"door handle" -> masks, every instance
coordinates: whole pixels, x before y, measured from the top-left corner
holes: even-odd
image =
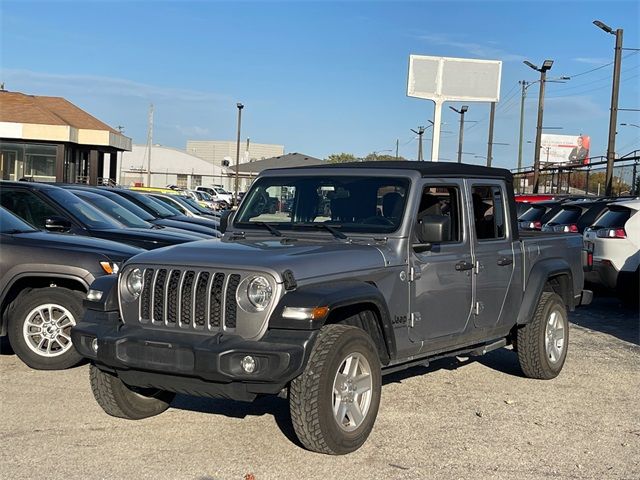
[[[461,261],[455,264],[455,270],[458,271],[464,271],[473,269],[474,267],[473,263],[465,261]]]
[[[502,266],[507,266],[512,264],[513,263],[513,259],[508,257],[502,257],[498,259],[497,264],[497,265]]]

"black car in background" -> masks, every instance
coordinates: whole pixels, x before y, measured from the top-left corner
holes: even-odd
[[[178,238],[148,229],[128,228],[68,191],[53,185],[28,182],[4,182],[0,182],[0,204],[31,225],[47,231],[95,237],[125,243],[148,250],[201,239],[194,236]]]
[[[44,232],[36,229],[5,209],[0,207],[0,335],[9,337],[10,345],[19,358],[30,367],[40,369],[61,369],[73,366],[80,362],[81,358],[72,344],[69,331],[84,314],[82,302],[95,278],[117,272],[123,261],[145,250],[119,243],[92,238]]]
[[[563,201],[559,200],[550,200],[548,201],[543,201],[527,204],[530,207],[518,217],[518,226],[519,230],[532,231],[537,230],[541,230],[543,225],[553,217],[561,208]]]
[[[162,218],[187,224],[208,228],[213,236],[220,237],[219,226],[219,221],[211,219],[187,217],[174,208],[139,192],[125,189],[101,187],[104,189],[117,194],[132,202],[152,215]]]
[[[583,233],[586,228],[594,224],[595,220],[607,209],[607,205],[611,202],[611,199],[601,199],[591,201],[587,200],[583,201],[568,202],[564,203],[556,214],[543,225],[542,231],[549,232],[576,233]]]
[[[185,215],[193,217],[200,217],[207,218],[219,221],[220,214],[215,215],[214,211],[200,206],[196,202],[189,198],[180,195],[160,194],[151,193],[150,196],[155,199],[169,206],[177,209]]]
[[[142,219],[133,213],[112,200],[99,194],[87,190],[70,188],[69,191],[83,200],[92,205],[125,226],[129,228],[147,229],[157,231],[172,238],[191,240],[195,238],[204,239],[211,239],[211,236],[206,234],[153,224]]]

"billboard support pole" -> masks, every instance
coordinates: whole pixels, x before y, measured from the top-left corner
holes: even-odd
[[[620,81],[622,44],[623,38],[623,29],[617,29],[615,32],[616,41],[615,46],[614,67],[609,129],[607,156],[606,183],[605,195],[610,196],[613,192],[613,173],[615,158],[615,147],[619,90]]]
[[[539,90],[539,95],[538,112],[535,143],[534,160],[534,179],[533,192],[534,194],[538,193],[539,186],[540,166],[541,140],[544,105],[544,98],[546,78],[546,70],[541,69],[540,85]]]
[[[439,157],[440,136],[443,102],[441,101],[434,100],[434,111],[433,126],[432,137],[431,162],[437,162]]]
[[[492,153],[494,130],[494,125],[496,106],[496,102],[491,102],[490,118],[489,127],[489,132],[487,158],[487,167],[492,167]]]

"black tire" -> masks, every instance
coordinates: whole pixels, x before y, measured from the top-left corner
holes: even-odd
[[[305,448],[316,452],[328,454],[345,454],[354,451],[364,444],[373,427],[379,407],[381,391],[381,373],[380,362],[375,345],[367,333],[357,327],[336,324],[322,327],[303,373],[291,382],[289,398],[291,418],[297,437]],[[334,384],[339,370],[350,355],[356,355],[365,359],[370,371],[371,386],[368,406],[359,425],[341,427],[333,414]],[[357,395],[355,403],[359,402],[363,395]],[[344,428],[354,428],[351,432]]]
[[[97,402],[106,413],[112,416],[132,420],[137,420],[157,415],[165,411],[169,406],[175,395],[174,393],[152,389],[141,389],[130,387],[114,374],[102,371],[92,363],[90,367],[90,382],[93,395]]]
[[[524,374],[529,378],[544,379],[551,379],[556,377],[562,369],[566,359],[569,339],[569,325],[566,307],[558,294],[544,291],[541,295],[539,302],[531,322],[518,330],[517,335],[517,351],[519,362]],[[557,324],[562,327],[562,348],[558,349],[559,332],[553,337],[549,337],[549,345],[556,345],[556,350],[552,347],[547,348],[547,341],[548,331],[547,324],[555,312]]]
[[[13,350],[20,359],[31,368],[45,370],[58,370],[72,367],[80,363],[83,359],[73,346],[69,332],[72,326],[82,319],[84,312],[82,301],[84,297],[83,293],[60,287],[45,287],[31,290],[21,294],[13,301],[9,311],[8,330],[9,341]],[[49,304],[57,306],[52,309],[54,319],[60,320],[49,325],[50,315],[48,308],[43,309],[45,318],[35,311],[40,307],[44,307]],[[58,331],[48,338],[37,333],[45,330],[32,323],[47,325],[51,332]],[[68,314],[64,319],[62,309],[66,310]],[[30,326],[25,325],[28,319],[31,319]]]

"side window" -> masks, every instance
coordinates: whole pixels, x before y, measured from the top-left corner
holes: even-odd
[[[444,243],[456,243],[460,242],[462,238],[461,231],[460,192],[459,188],[455,186],[439,186],[426,185],[423,190],[417,217],[417,223],[437,222],[445,220],[445,226]]]
[[[474,185],[472,188],[472,198],[476,235],[479,240],[488,240],[505,238],[505,215],[502,188],[496,186]]]
[[[3,207],[6,208],[27,222],[43,230],[46,218],[60,215],[58,212],[32,192],[7,189],[2,189],[0,196],[0,202]]]

